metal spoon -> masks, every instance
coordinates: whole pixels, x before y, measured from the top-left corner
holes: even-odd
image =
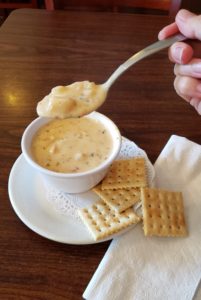
[[[112,84],[116,81],[118,77],[134,64],[148,56],[149,56],[157,52],[170,46],[174,43],[179,41],[183,41],[187,38],[181,34],[177,34],[177,35],[171,37],[154,43],[140,51],[135,54],[117,68],[112,74],[107,81],[103,84],[102,83],[102,87],[108,91]]]
[[[122,64],[116,69],[105,83],[98,85],[92,82],[85,81],[81,82],[77,82],[68,86],[58,86],[52,89],[51,93],[39,102],[37,106],[37,112],[39,116],[48,117],[56,117],[60,118],[79,117],[88,114],[93,111],[99,108],[104,102],[107,97],[107,94],[110,88],[120,75],[133,65],[144,58],[153,54],[163,49],[168,47],[174,43],[180,41],[187,39],[183,35],[179,34],[161,41],[158,41],[154,43],[135,54]]]

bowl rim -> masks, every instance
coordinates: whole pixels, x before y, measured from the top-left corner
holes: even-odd
[[[97,118],[99,120],[105,119],[114,128],[114,133],[112,133],[111,134],[113,141],[114,141],[114,137],[116,140],[117,141],[113,144],[116,145],[111,152],[111,153],[108,158],[96,167],[92,169],[88,170],[84,172],[72,173],[61,173],[50,170],[45,168],[41,166],[28,154],[26,141],[31,130],[32,131],[33,130],[33,126],[42,120],[44,120],[44,123],[42,123],[42,126],[54,119],[50,118],[38,117],[31,122],[25,129],[22,136],[21,141],[21,146],[22,152],[25,158],[29,163],[32,166],[43,174],[59,178],[76,178],[85,177],[85,176],[94,174],[107,168],[108,166],[112,164],[112,163],[119,153],[121,145],[121,140],[122,140],[120,131],[119,130],[115,123],[108,117],[101,113],[95,111],[85,116],[86,117],[92,117],[94,120],[97,117],[103,118],[101,119]],[[39,127],[34,131],[33,135],[35,134],[40,127]],[[107,127],[108,127],[104,122],[102,123]],[[115,133],[115,137],[112,136]]]

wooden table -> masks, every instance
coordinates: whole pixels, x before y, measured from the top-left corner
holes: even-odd
[[[13,12],[0,29],[0,137],[1,141],[0,154],[0,265],[0,299],[34,299],[62,300],[81,299],[84,290],[111,242],[83,246],[58,243],[44,238],[38,235],[25,226],[16,215],[11,206],[8,195],[8,176],[14,162],[21,153],[20,144],[21,137],[24,129],[36,116],[35,110],[37,101],[47,94],[53,86],[65,84],[86,79],[100,83],[105,81],[115,68],[134,53],[156,40],[158,31],[170,21],[166,16],[146,16],[104,13],[64,12],[60,11],[50,12],[40,10],[24,9]],[[132,140],[145,150],[153,163],[172,134],[184,136],[196,142],[201,144],[201,119],[191,106],[177,96],[173,87],[173,66],[167,59],[167,49],[143,61],[125,73],[114,85],[105,104],[101,107],[100,111],[108,116],[117,124],[123,135]]]

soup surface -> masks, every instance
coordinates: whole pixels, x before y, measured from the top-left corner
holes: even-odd
[[[57,86],[52,89],[51,92],[40,101],[37,106],[37,112],[39,116],[56,118],[62,118],[79,117],[88,114],[93,111],[100,107],[105,100],[106,96],[106,91],[101,85],[97,85],[93,82],[85,81],[80,82],[76,82],[70,85],[64,86]]]
[[[40,128],[33,138],[32,145],[32,153],[36,162],[43,167],[50,170],[63,173],[74,173],[87,171],[97,166],[107,159],[112,150],[113,143],[111,135],[106,128],[100,121],[87,117],[81,117],[83,118],[61,119],[56,119]]]

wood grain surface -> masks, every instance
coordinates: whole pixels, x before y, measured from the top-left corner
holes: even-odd
[[[105,81],[118,65],[122,63],[133,54],[156,40],[158,32],[163,26],[170,22],[167,16],[159,16],[94,12],[70,12],[60,11],[48,12],[44,10],[23,9],[15,11],[11,14],[0,29],[0,182],[0,299],[5,300],[25,299],[42,300],[76,300],[82,298],[82,294],[108,247],[110,242],[84,246],[63,244],[51,241],[40,236],[33,232],[22,223],[16,215],[11,206],[8,195],[8,177],[13,164],[21,152],[20,143],[22,134],[26,126],[36,117],[36,103],[49,92],[51,88],[57,85],[69,84],[75,81],[88,80],[100,83]],[[150,159],[153,163],[172,134],[184,136],[197,143],[201,143],[201,118],[191,106],[177,96],[173,87],[173,65],[169,62],[166,49],[140,62],[121,76],[111,89],[107,100],[99,111],[110,117],[117,125],[123,135],[132,140],[147,152]]]

